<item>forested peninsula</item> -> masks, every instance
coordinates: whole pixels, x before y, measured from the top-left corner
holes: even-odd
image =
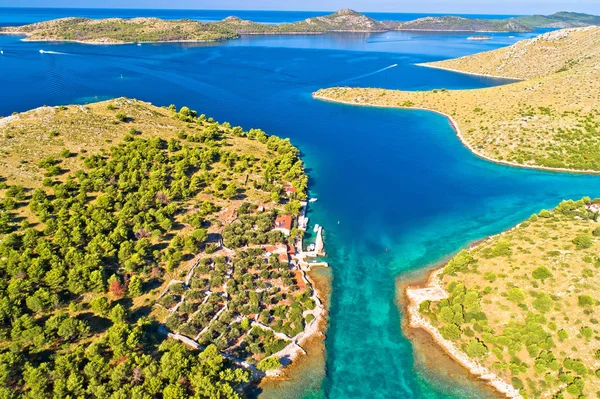
[[[71,17],[14,27],[0,27],[0,33],[25,35],[28,41],[72,41],[97,44],[115,44],[149,42],[207,42],[220,41],[238,38],[242,35],[273,35],[322,34],[330,32],[365,33],[373,33],[391,31],[437,31],[460,32],[530,32],[538,28],[564,28],[600,25],[600,17],[584,14],[563,12],[545,16],[538,15],[503,19],[489,19],[448,16],[425,17],[410,21],[379,21],[350,9],[343,9],[329,15],[319,16],[292,23],[272,24],[259,23],[231,16],[221,21],[211,22],[202,22],[191,20],[165,20],[157,18],[142,18],[124,19],[120,18],[96,19]]]
[[[0,150],[2,154],[0,188],[0,395],[5,398],[82,397],[209,397],[232,398],[240,396],[247,385],[282,368],[280,359],[293,360],[305,336],[315,333],[324,311],[309,276],[292,257],[303,233],[294,221],[307,194],[307,179],[298,149],[285,139],[215,121],[185,107],[160,108],[140,101],[121,98],[87,105],[44,107],[0,119]]]

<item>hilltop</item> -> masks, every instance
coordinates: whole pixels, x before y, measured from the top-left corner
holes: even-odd
[[[584,199],[579,201],[565,201],[552,211],[544,210],[513,228],[457,255],[431,277],[425,288],[408,288],[407,295],[412,300],[409,311],[411,326],[428,330],[451,356],[511,398],[576,398],[597,396],[600,389],[598,309],[600,290],[596,280],[600,264],[597,254],[600,249],[598,213],[599,200]]]
[[[427,66],[463,72],[526,80],[490,88],[470,90],[446,90],[442,88],[426,92],[408,92],[392,90],[351,88],[334,88],[321,90],[314,94],[316,98],[353,104],[411,108],[424,108],[442,113],[450,118],[464,144],[476,154],[487,159],[516,166],[595,172],[600,171],[600,113],[598,107],[600,98],[600,27],[585,27],[550,32],[505,48],[457,59],[432,63]]]
[[[308,180],[298,150],[288,140],[218,122],[186,107],[159,107],[140,101],[121,98],[87,105],[44,107],[0,119],[1,172],[0,181],[0,286],[0,365],[5,371],[0,389],[4,397],[151,397],[164,395],[237,398],[248,382],[275,373],[302,351],[301,344],[318,329],[324,311],[309,274],[292,258],[303,233],[295,222],[306,196]]]

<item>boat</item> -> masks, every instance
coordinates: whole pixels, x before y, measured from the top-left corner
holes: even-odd
[[[315,245],[316,247],[315,243],[310,243],[307,248],[308,251],[311,252],[315,250]]]
[[[313,231],[316,233],[317,233],[320,227],[319,224],[315,224]]]
[[[472,36],[467,38],[467,40],[476,41],[483,41],[490,40],[493,38],[490,36],[486,36],[480,35],[482,36]]]
[[[315,198],[310,198],[309,201],[311,203],[313,203],[317,201],[319,199]]]

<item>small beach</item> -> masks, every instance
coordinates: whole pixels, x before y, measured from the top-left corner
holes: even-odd
[[[407,295],[407,289],[421,289],[429,286],[432,275],[438,271],[447,263],[448,258],[419,270],[413,271],[400,276],[397,280],[397,304],[399,309],[406,317],[402,319],[402,333],[413,343],[415,369],[433,384],[448,389],[452,388],[463,393],[464,398],[493,399],[507,398],[506,396],[494,389],[458,362],[430,332],[420,327],[411,327],[411,307],[414,306]],[[479,240],[472,245],[476,245],[484,240]]]

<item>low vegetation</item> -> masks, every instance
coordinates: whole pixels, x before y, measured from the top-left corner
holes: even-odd
[[[156,18],[140,18],[128,19],[114,18],[97,20],[85,18],[64,18],[25,26],[2,28],[5,33],[21,33],[27,35],[27,40],[40,41],[59,40],[104,43],[158,42],[163,41],[217,41],[230,39],[238,37],[237,33],[219,24],[205,23],[189,20],[169,21]]]
[[[600,265],[598,254],[600,249],[598,213],[587,208],[590,198],[577,201],[565,201],[552,211],[543,211],[511,230],[490,239],[473,249],[462,251],[445,266],[439,278],[439,284],[449,292],[448,298],[433,302],[425,301],[420,304],[420,312],[440,331],[444,338],[452,341],[471,358],[484,365],[518,389],[524,398],[566,398],[597,397],[600,393],[600,364],[598,311],[600,292],[596,279]]]
[[[1,396],[6,397],[235,397],[251,376],[232,355],[272,369],[276,359],[264,360],[287,344],[276,334],[296,335],[308,321],[302,311],[313,308],[312,291],[287,264],[265,254],[264,244],[285,245],[290,238],[273,229],[274,216],[294,207],[284,206],[305,197],[307,179],[296,148],[287,141],[257,130],[246,131],[205,117],[187,108],[159,108],[136,100],[119,99],[84,106],[46,107],[1,120],[4,175],[0,182],[0,336]],[[167,329],[189,335],[200,333],[198,351],[190,350],[177,341],[166,341],[158,326],[164,322]],[[242,223],[264,225],[258,234],[239,240],[229,224],[239,217]],[[297,188],[292,198],[279,195],[287,184]],[[189,282],[167,283],[189,273]],[[222,242],[239,242],[230,249],[223,247]]]

